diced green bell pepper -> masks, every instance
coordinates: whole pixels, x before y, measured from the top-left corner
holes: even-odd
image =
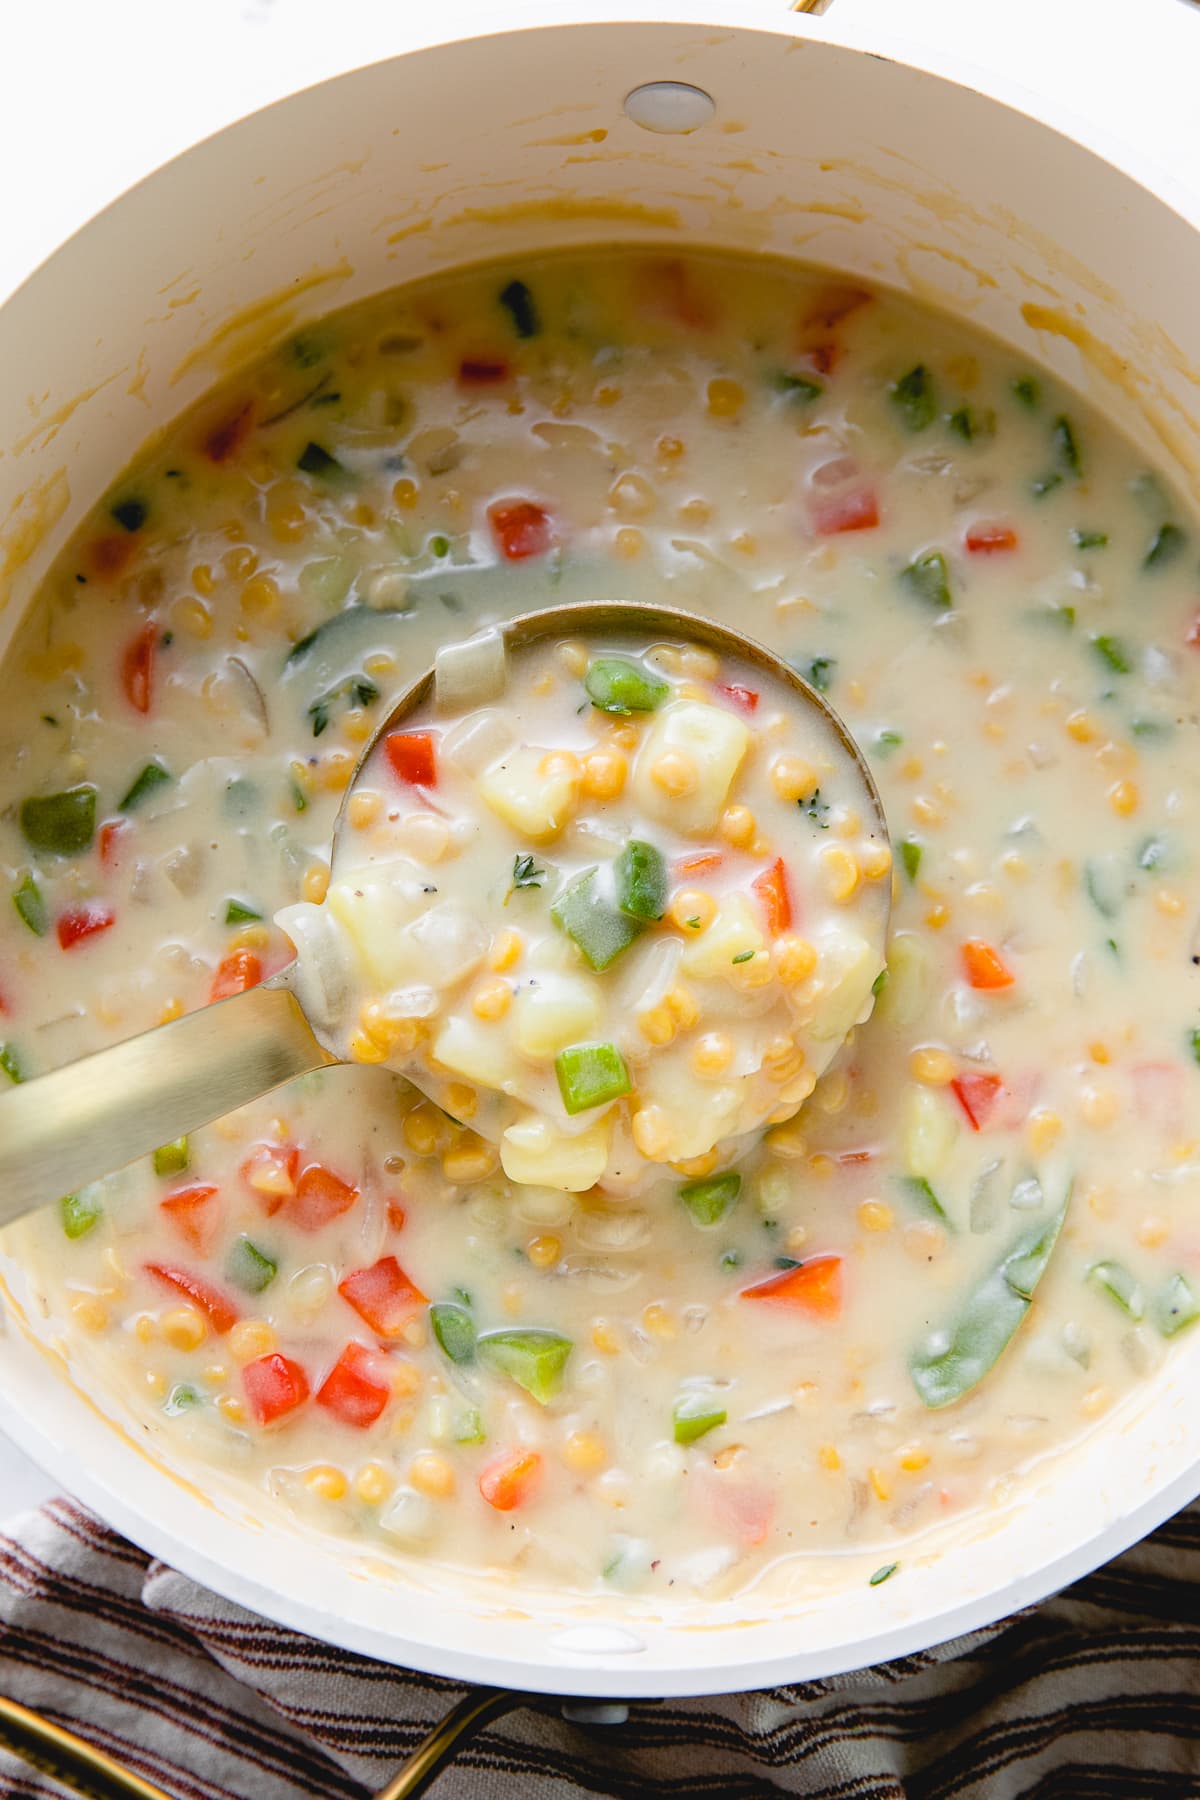
[[[615,860],[614,871],[617,904],[621,911],[641,921],[658,921],[665,914],[668,892],[668,873],[666,861],[657,847],[643,840],[630,839]]]
[[[894,383],[890,391],[891,399],[908,429],[915,432],[927,428],[937,416],[937,404],[933,378],[925,365],[917,365]]]
[[[230,925],[261,921],[263,914],[235,898],[230,898],[227,903],[225,917],[225,924]]]
[[[585,1043],[566,1047],[555,1057],[555,1071],[564,1106],[569,1114],[574,1115],[617,1099],[631,1091],[632,1083],[627,1066],[619,1050],[612,1043]]]
[[[687,1183],[679,1189],[679,1196],[698,1226],[709,1228],[719,1223],[734,1205],[740,1192],[742,1177],[735,1170],[715,1176]]]
[[[61,855],[75,855],[87,849],[94,837],[97,790],[89,784],[82,784],[57,793],[27,798],[20,808],[20,822],[23,835],[33,848]]]
[[[202,1404],[202,1396],[191,1384],[178,1383],[171,1391],[163,1405],[163,1411],[172,1417]]]
[[[953,605],[945,556],[939,551],[933,551],[914,560],[901,571],[900,580],[906,590],[923,603],[939,610],[945,610]]]
[[[161,762],[155,760],[146,764],[135,779],[119,803],[118,811],[127,812],[136,810],[160,787],[169,783],[172,778],[168,770]]]
[[[65,1235],[70,1239],[76,1240],[91,1232],[103,1215],[104,1207],[93,1193],[87,1189],[61,1197],[59,1202],[60,1218]]]
[[[713,1429],[727,1422],[727,1410],[717,1405],[711,1396],[698,1392],[686,1394],[677,1401],[673,1410],[673,1427],[674,1441],[681,1445],[691,1444]]]
[[[1120,1307],[1131,1320],[1140,1321],[1144,1315],[1145,1301],[1143,1289],[1128,1269],[1118,1262],[1108,1260],[1097,1262],[1087,1270],[1087,1279]]]
[[[49,913],[43,896],[32,874],[27,872],[13,894],[13,900],[16,911],[29,930],[39,937],[46,936],[50,925]]]
[[[1181,1273],[1176,1273],[1170,1280],[1163,1291],[1155,1298],[1153,1310],[1155,1322],[1162,1335],[1171,1337],[1200,1318],[1200,1304],[1189,1282]]]
[[[189,1139],[185,1136],[161,1146],[155,1150],[153,1157],[154,1173],[159,1176],[171,1176],[185,1171],[189,1164],[190,1156]]]
[[[436,1340],[449,1359],[456,1364],[470,1363],[475,1358],[476,1330],[469,1313],[464,1306],[451,1302],[430,1305],[430,1321]]]
[[[0,1069],[13,1084],[19,1084],[25,1079],[23,1070],[18,1053],[11,1043],[0,1043]]]
[[[278,1262],[256,1245],[249,1237],[243,1235],[235,1239],[230,1248],[226,1264],[226,1275],[232,1283],[246,1292],[256,1294],[263,1292],[277,1278]]]
[[[585,690],[595,707],[611,714],[625,716],[633,712],[648,712],[657,710],[670,691],[669,684],[640,663],[628,658],[614,656],[593,659],[584,680]]]
[[[457,1414],[453,1427],[453,1440],[457,1443],[467,1445],[486,1442],[486,1434],[479,1411],[474,1408],[468,1408]]]
[[[577,877],[551,905],[551,917],[577,945],[589,967],[598,973],[605,969],[635,941],[642,929],[641,923],[624,912],[603,893],[599,879],[600,871],[593,869]]]
[[[475,1341],[478,1358],[485,1366],[506,1375],[524,1389],[540,1404],[547,1404],[560,1390],[564,1370],[573,1347],[572,1340],[553,1330],[537,1328],[496,1330],[482,1335]]]

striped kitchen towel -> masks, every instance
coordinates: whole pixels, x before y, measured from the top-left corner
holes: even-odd
[[[570,1724],[551,1704],[530,1705],[498,1721],[466,1747],[434,1787],[434,1800],[561,1800],[585,1794],[639,1800],[669,1788],[674,1800],[749,1800],[782,1792],[827,1800],[1179,1800],[1200,1793],[1200,1505],[1181,1514],[1128,1554],[1028,1614],[927,1653],[831,1680],[747,1694],[637,1706],[619,1727]],[[180,1800],[359,1800],[381,1786],[461,1693],[454,1685],[340,1652],[255,1618],[149,1558],[70,1502],[57,1500],[0,1535],[0,1691],[68,1726]],[[67,1791],[0,1753],[0,1794],[27,1800]]]

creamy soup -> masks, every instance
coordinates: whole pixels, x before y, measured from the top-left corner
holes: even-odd
[[[496,630],[438,652],[433,697],[380,739],[353,785],[325,902],[283,908],[276,920],[300,949],[298,993],[342,1059],[398,1068],[448,1113],[497,1146],[504,1175],[517,1184],[634,1194],[667,1164],[700,1178],[748,1147],[746,1137],[794,1115],[852,1027],[868,1017],[883,973],[891,852],[875,798],[815,692],[689,641],[534,644],[513,666]]]
[[[1089,1430],[1156,1367],[1199,1310],[1196,723],[1200,678],[1197,541],[1184,507],[1103,419],[996,345],[910,304],[778,264],[604,251],[442,278],[309,326],[194,412],[118,481],[59,559],[7,656],[0,756],[2,1068],[11,1082],[257,983],[291,956],[277,911],[326,901],[334,816],[372,725],[443,645],[507,615],[577,599],[666,601],[759,635],[831,698],[864,750],[883,794],[896,864],[886,983],[797,1116],[674,1159],[637,1190],[506,1175],[491,1136],[473,1128],[490,1084],[449,1060],[439,1106],[372,1057],[304,1079],[22,1226],[20,1248],[79,1377],[174,1457],[217,1467],[346,1539],[579,1591],[731,1592],[790,1557],[872,1545],[903,1580],[904,1540],[970,1509],[1002,1504],[1023,1471]],[[747,783],[696,848],[730,857],[697,877],[682,925],[650,922],[629,959],[719,917],[734,889],[776,987],[810,921],[776,934],[752,882],[795,844],[861,882],[873,869],[838,795],[774,793],[765,706],[741,713]],[[500,862],[494,887],[469,896],[489,942],[438,1015],[477,1019],[478,997],[519,1017],[522,960],[551,938],[533,873],[570,848],[564,878],[616,858],[512,829],[489,807]],[[610,1004],[577,1040],[645,1052],[754,1042],[750,1006],[702,1019],[703,970],[654,990]],[[581,677],[576,650],[549,645],[523,743],[600,759],[601,784],[632,749],[588,714],[558,731]],[[715,1083],[694,1065],[681,1116],[705,1114]],[[660,677],[703,687],[706,671],[681,663]],[[618,812],[622,845],[652,824]],[[364,1008],[397,990],[362,982]]]

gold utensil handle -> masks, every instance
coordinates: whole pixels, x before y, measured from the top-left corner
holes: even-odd
[[[173,1800],[164,1790],[146,1781],[71,1732],[14,1701],[0,1696],[0,1743],[27,1762],[91,1800]],[[480,1689],[471,1691],[435,1726],[393,1779],[378,1794],[375,1800],[419,1800],[461,1746],[494,1718],[527,1702],[531,1697],[511,1690]]]
[[[217,1003],[12,1088],[0,1096],[0,1225],[116,1170],[288,1081],[332,1061],[313,1035],[296,1000],[286,988],[264,985]]]

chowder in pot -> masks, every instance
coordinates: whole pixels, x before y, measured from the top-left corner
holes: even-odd
[[[728,1594],[805,1555],[877,1546],[881,1576],[941,1520],[1003,1503],[1015,1474],[1086,1434],[1200,1315],[1193,1113],[1200,1021],[1188,990],[1197,891],[1189,767],[1199,666],[1195,526],[1168,487],[1101,417],[991,341],[899,299],[782,263],[606,251],[488,268],[407,289],[305,328],[204,403],[121,477],[59,558],[7,655],[12,699],[1,727],[3,1072],[13,1081],[259,981],[290,955],[275,912],[325,898],[332,820],[373,718],[447,639],[542,602],[603,598],[662,600],[725,620],[781,649],[836,704],[869,759],[889,815],[896,865],[888,870],[814,781],[773,781],[769,709],[742,703],[768,806],[727,805],[696,834],[696,868],[672,871],[661,935],[710,932],[735,891],[756,942],[731,948],[725,986],[700,995],[681,969],[625,999],[623,1051],[636,1095],[639,1047],[679,1041],[706,1109],[736,1048],[742,949],[809,980],[806,926],[819,904],[791,883],[786,924],[760,885],[799,831],[848,897],[865,881],[894,882],[893,934],[873,1013],[794,1118],[782,1116],[753,1143],[682,1156],[644,1191],[510,1179],[472,1123],[475,1083],[434,1107],[379,1064],[402,1004],[384,990],[361,1021],[361,1066],[326,1070],[62,1203],[23,1232],[29,1271],[97,1391],[120,1393],[146,1432],[203,1470],[216,1464],[345,1540],[580,1591]],[[589,784],[622,789],[647,724],[590,706],[570,644],[544,676],[584,710],[560,821],[534,843],[511,812],[499,871],[544,931],[554,842],[577,867]],[[505,893],[455,996],[465,1015],[521,1013],[530,938]],[[456,845],[446,820],[413,833],[434,882]],[[681,650],[670,676],[699,686],[720,674]],[[795,1080],[794,1046],[779,1044],[781,1087]]]

